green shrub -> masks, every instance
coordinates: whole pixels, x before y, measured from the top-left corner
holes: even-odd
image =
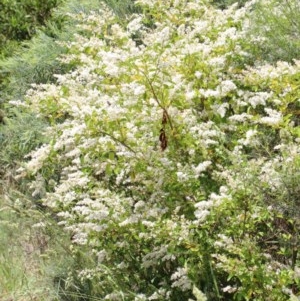
[[[10,45],[11,41],[20,41],[28,39],[33,36],[38,26],[44,25],[46,20],[48,19],[51,14],[51,10],[61,2],[58,0],[49,0],[45,1],[29,0],[20,1],[14,0],[13,1],[7,0],[2,0],[0,3],[0,52],[1,54],[4,50],[4,53],[9,54],[9,50],[13,47]],[[8,47],[5,51],[4,47]]]
[[[252,44],[251,46],[258,60],[265,60],[273,63],[279,60],[291,62],[295,59],[300,59],[300,54],[299,50],[300,46],[300,2],[297,0],[289,0],[285,1],[275,0],[270,0],[266,1],[258,1],[256,7],[251,14],[250,32],[252,37]]]
[[[33,115],[27,112],[13,109],[9,112],[12,114],[11,118],[5,118],[5,124],[1,125],[0,140],[0,164],[2,167],[2,172],[6,168],[11,170],[12,166],[23,160],[24,156],[30,152],[33,149],[39,146],[46,141],[42,134],[45,128],[45,122]]]

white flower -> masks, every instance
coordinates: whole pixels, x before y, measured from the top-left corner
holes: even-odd
[[[246,132],[246,139],[240,139],[239,142],[246,146],[249,145],[253,145],[253,146],[257,144],[258,141],[255,138],[255,137],[257,133],[257,132],[258,131],[254,130],[251,129]]]
[[[167,25],[167,27],[163,28],[159,34],[157,36],[157,42],[163,43],[169,40],[170,34],[170,29]]]
[[[222,96],[226,96],[228,93],[233,91],[237,89],[236,85],[230,80],[225,80],[223,81],[222,81],[218,88],[219,88]]]
[[[202,76],[203,75],[202,72],[198,71],[195,72],[195,77],[198,79],[200,79]]]
[[[47,225],[43,222],[38,222],[40,223],[37,223],[31,226],[34,228],[45,228],[46,226]]]
[[[202,210],[196,210],[194,213],[195,217],[196,217],[198,222],[203,222],[210,213],[210,211],[205,209],[204,210],[200,209]]]
[[[266,105],[266,101],[273,95],[267,92],[257,92],[247,100],[254,108],[259,105]]]
[[[176,272],[174,272],[171,276],[172,283],[172,287],[177,287],[181,289],[182,291],[186,291],[192,288],[192,283],[190,279],[188,277],[186,268],[184,268],[178,267]]]
[[[140,16],[136,18],[131,21],[127,26],[128,31],[133,33],[137,31],[143,26],[142,21],[142,16],[141,18]]]
[[[144,201],[138,201],[134,206],[135,211],[137,212],[141,211],[145,209],[145,205],[146,205]]]
[[[203,172],[207,170],[207,168],[213,163],[210,161],[204,161],[202,162],[197,166],[193,168],[196,176],[197,177]]]
[[[142,294],[138,294],[137,296],[136,294],[134,301],[147,301],[148,297],[147,299],[146,295]]]
[[[88,237],[87,233],[81,232],[74,234],[72,238],[73,242],[74,243],[80,245],[86,245],[88,241]]]
[[[137,85],[139,84],[135,85],[133,93],[135,94],[133,95],[140,95],[144,94],[146,90],[145,87],[146,86],[141,85]]]
[[[224,67],[226,60],[226,58],[221,56],[217,57],[215,57],[211,58],[208,62],[211,66],[218,68],[220,68]]]
[[[233,293],[237,291],[238,288],[235,286],[228,286],[230,285],[227,286],[223,288],[222,289],[223,292]]]
[[[269,108],[265,108],[265,112],[270,116],[262,117],[260,120],[260,122],[268,125],[274,126],[280,124],[282,121],[282,116],[281,112],[279,112]]]
[[[212,208],[213,206],[213,201],[209,200],[210,201],[201,201],[195,204],[195,209],[196,207],[199,211],[203,210],[206,210]]]
[[[252,118],[252,116],[246,113],[242,113],[242,114],[233,115],[229,117],[230,122],[231,121],[238,122],[243,122],[247,121],[247,120]]]
[[[186,96],[186,100],[190,101],[191,100],[195,97],[196,93],[193,89],[192,91],[188,91],[185,95]]]
[[[229,108],[229,104],[228,103],[224,103],[220,105],[218,104],[210,106],[223,118],[225,115],[228,108]]]
[[[216,98],[221,97],[221,95],[220,90],[206,89],[207,90],[200,88],[202,89],[199,89],[200,94],[207,98],[211,97],[215,97]]]
[[[197,301],[207,301],[207,299],[206,295],[195,286],[193,286],[193,294],[196,298]]]
[[[180,171],[176,173],[177,175],[177,176],[178,181],[182,181],[181,182],[189,180],[188,179],[188,175],[185,173]]]
[[[27,157],[31,157],[31,160],[26,164],[26,168],[30,173],[34,174],[42,167],[44,162],[48,157],[50,153],[51,149],[51,146],[46,144],[45,144],[41,146],[41,147],[27,155]]]
[[[100,264],[104,262],[108,256],[108,254],[106,250],[102,250],[100,251],[96,254],[97,256],[97,260],[98,264]]]

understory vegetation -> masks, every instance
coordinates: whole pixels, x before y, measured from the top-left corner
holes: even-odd
[[[41,2],[29,0],[22,5],[17,0],[7,13],[1,12],[1,35],[7,33],[0,47],[0,106],[0,300],[28,301],[33,300],[60,301],[112,300],[141,301],[152,300],[189,301],[251,300],[264,301],[297,301],[300,297],[299,233],[300,177],[300,6],[297,0],[238,1],[224,0],[168,0],[84,1],[74,0]],[[1,5],[8,11],[8,2],[2,0]]]

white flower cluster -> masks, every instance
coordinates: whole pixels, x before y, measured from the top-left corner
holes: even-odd
[[[187,275],[187,271],[186,268],[178,268],[176,272],[174,272],[171,276],[172,283],[172,287],[177,287],[184,291],[191,289],[192,285],[192,283],[189,279]]]

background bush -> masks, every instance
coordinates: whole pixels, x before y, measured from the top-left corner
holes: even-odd
[[[34,0],[26,0],[22,1],[14,0],[1,0],[0,5],[0,54],[3,53],[3,48],[8,47],[5,53],[4,49],[4,54],[8,53],[8,50],[12,50],[13,46],[7,44],[16,41],[20,41],[28,39],[34,35],[37,27],[45,24],[46,20],[50,17],[52,9],[62,2],[59,0],[48,0],[44,1]]]
[[[296,0],[288,0],[284,1],[276,0],[269,0],[267,1],[259,1],[251,14],[250,32],[253,42],[251,47],[254,52],[257,59],[273,63],[279,60],[291,62],[295,59],[300,59],[300,2]]]

